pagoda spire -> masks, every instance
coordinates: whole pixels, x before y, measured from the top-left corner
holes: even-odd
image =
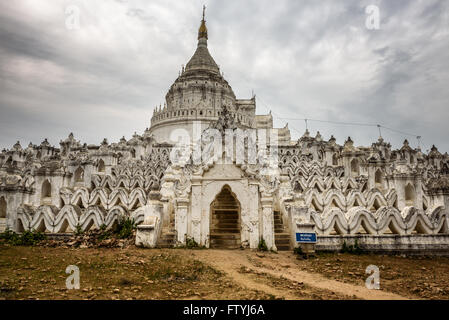
[[[205,15],[206,6],[203,6],[203,14],[200,27],[198,33],[198,43],[197,48],[194,54],[187,64],[185,68],[185,73],[189,73],[193,71],[204,71],[211,72],[217,75],[220,75],[220,70],[216,63],[210,54],[208,50],[208,31],[206,26],[206,22]]]
[[[203,38],[208,39],[208,31],[206,26],[205,13],[206,7],[204,4],[203,9],[203,15],[201,23],[198,34],[198,40],[202,39]]]

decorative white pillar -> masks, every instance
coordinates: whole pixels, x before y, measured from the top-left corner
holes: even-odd
[[[192,236],[196,243],[202,246],[206,245],[206,241],[202,235],[202,228],[201,221],[202,223],[201,215],[202,217],[201,194],[201,179],[192,179],[192,194],[191,223],[191,228],[192,226],[191,232]]]
[[[393,176],[395,188],[396,189],[397,197],[398,210],[402,212],[406,205],[405,200],[405,180],[403,179],[398,175],[395,175]]]
[[[254,249],[258,247],[259,239],[260,241],[259,224],[259,212],[258,207],[259,201],[258,182],[253,182],[255,183],[250,183],[249,188],[251,198],[249,204],[249,228],[250,226],[249,242],[250,248]]]
[[[261,200],[263,217],[262,221],[263,225],[263,238],[269,250],[277,250],[275,245],[274,232],[274,227],[273,204],[273,197],[263,197]]]
[[[419,209],[419,210],[423,210],[423,196],[422,179],[420,178],[419,177],[416,181],[415,188],[416,196],[415,203],[415,207]]]
[[[186,238],[188,229],[187,226],[187,220],[188,208],[189,200],[187,199],[177,199],[176,203],[175,224],[175,228],[177,232],[177,244],[185,245],[186,243]]]

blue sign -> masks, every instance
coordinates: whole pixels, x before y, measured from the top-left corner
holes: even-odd
[[[316,233],[296,233],[296,242],[299,243],[315,243],[317,242],[317,238]]]

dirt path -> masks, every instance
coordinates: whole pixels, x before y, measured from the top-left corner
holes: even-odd
[[[271,281],[267,281],[266,275],[272,279],[279,279],[290,282],[290,285],[284,284],[287,288],[291,289],[293,284],[304,284],[311,289],[310,292],[314,293],[313,298],[317,295],[322,298],[353,299],[380,300],[404,300],[408,298],[395,294],[379,290],[370,290],[363,286],[350,284],[328,279],[318,274],[311,273],[304,271],[298,270],[296,260],[290,256],[292,254],[282,252],[278,254],[269,253],[261,255],[254,252],[242,251],[202,250],[193,252],[195,258],[204,262],[225,273],[236,282],[241,285],[250,289],[257,290],[279,297],[283,297],[288,300],[305,298],[292,291],[283,289],[282,286],[274,286]]]

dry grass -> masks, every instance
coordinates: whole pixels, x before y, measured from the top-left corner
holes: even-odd
[[[278,298],[268,291],[259,290],[260,287],[268,286],[278,292],[289,292],[299,299],[346,299],[352,297],[339,295],[302,284],[245,269],[232,270],[246,277],[256,285],[250,289],[232,277],[233,272],[224,273],[213,267],[213,263],[190,250],[180,249],[143,250],[132,247],[125,249],[77,249],[38,247],[16,247],[0,244],[0,299],[162,299],[270,299]],[[316,258],[305,260],[297,260],[296,255],[287,253],[282,255],[292,266],[278,266],[279,270],[293,268],[323,275],[327,278],[362,286],[367,276],[365,272],[367,266],[372,264],[380,267],[381,288],[386,291],[398,294],[404,297],[428,299],[449,299],[449,258],[408,258],[372,255],[320,254]],[[69,265],[76,265],[80,268],[81,290],[67,290],[65,284],[68,275],[64,272]],[[255,266],[276,258],[275,254],[260,258],[246,254],[243,250],[242,255],[254,257],[249,260]]]
[[[269,298],[258,292],[240,288],[224,277],[221,273],[197,260],[188,257],[184,254],[180,254],[180,250],[141,250],[133,248],[125,249],[72,249],[37,247],[16,247],[0,245],[0,298],[7,299],[244,299]],[[75,265],[80,268],[81,290],[67,290],[65,284],[68,275],[65,271],[68,265]]]
[[[302,260],[298,261],[299,268],[306,271],[319,273],[331,279],[346,282],[363,286],[368,275],[364,272],[369,265],[375,265],[379,267],[380,273],[381,289],[410,298],[425,299],[449,299],[449,258],[445,257],[409,257],[374,255],[327,254],[319,254],[316,258],[308,260]]]

